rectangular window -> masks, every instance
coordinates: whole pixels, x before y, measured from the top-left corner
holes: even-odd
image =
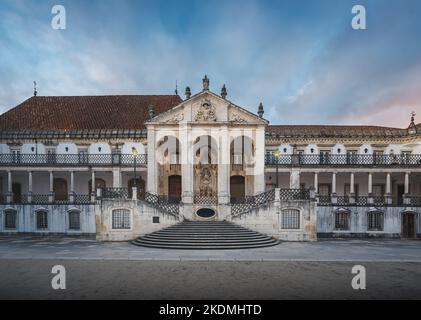
[[[79,163],[82,164],[87,164],[88,162],[88,150],[84,149],[80,149],[78,152],[79,159]]]
[[[112,228],[115,229],[130,229],[130,211],[125,209],[120,209],[116,210],[113,210],[112,215]]]
[[[69,229],[72,230],[80,230],[80,212],[76,211],[71,211],[73,212],[69,212]]]
[[[8,210],[6,211],[5,212],[5,222],[4,220],[5,225],[5,229],[11,230],[15,230],[17,227],[17,212],[13,210]]]
[[[383,231],[384,220],[384,216],[382,212],[372,212],[368,213],[368,230],[371,231]]]
[[[335,215],[335,229],[344,231],[349,230],[349,226],[350,214],[349,212],[336,212]]]
[[[41,230],[46,229],[48,229],[48,213],[45,211],[38,211],[36,215],[36,223],[37,229]]]
[[[282,213],[282,229],[290,229],[295,230],[300,229],[300,211],[295,209],[290,209],[288,210],[283,210]]]

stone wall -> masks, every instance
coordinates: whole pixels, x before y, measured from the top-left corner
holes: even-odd
[[[317,207],[317,231],[319,237],[354,237],[359,238],[370,237],[397,238],[401,237],[402,229],[402,214],[408,211],[417,213],[415,230],[418,232],[418,236],[420,236],[421,223],[421,208],[403,207],[381,207],[377,208],[361,207],[331,207]],[[383,231],[368,231],[368,221],[367,217],[369,211],[379,211],[384,213],[384,227]],[[349,230],[335,230],[335,212],[338,210],[348,210],[350,213]]]
[[[270,202],[267,206],[260,207],[249,212],[235,217],[231,216],[229,220],[242,226],[261,233],[269,235],[281,240],[288,241],[313,241],[317,240],[316,225],[316,209],[314,201],[306,200],[301,200],[279,201]],[[292,210],[299,210],[300,223],[299,224],[299,229],[282,229],[282,215],[285,210]]]
[[[95,219],[95,209],[96,205],[0,205],[0,233],[7,234],[26,234],[51,235],[56,234],[78,236],[86,236],[95,237],[96,232]],[[6,229],[5,224],[5,210],[15,210],[17,214],[17,218],[16,229]],[[69,212],[74,211],[80,212],[80,230],[69,230]],[[40,211],[46,211],[47,213],[48,228],[40,230],[37,229],[36,222],[36,213]]]
[[[100,205],[96,207],[95,217],[96,219],[97,239],[104,241],[124,241],[133,240],[140,236],[148,234],[173,225],[179,222],[179,218],[163,213],[141,201],[131,200],[103,200]],[[120,209],[124,209],[130,211],[130,228],[115,230],[112,226],[112,216],[113,210],[117,210]]]

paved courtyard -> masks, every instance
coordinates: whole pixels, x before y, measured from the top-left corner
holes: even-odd
[[[128,243],[103,243],[94,241],[56,238],[42,239],[17,237],[0,239],[0,299],[22,298],[29,299],[256,299],[421,299],[421,241],[351,240],[320,241],[315,243],[282,243],[278,246],[263,249],[224,251],[188,251],[149,249],[134,246]],[[354,276],[351,272],[353,266],[359,264],[367,268],[367,290],[357,291],[352,289],[351,282]],[[51,285],[53,265],[63,265],[66,269],[66,290],[52,290]]]
[[[72,238],[42,238],[22,237],[8,238],[2,237],[0,241],[0,259],[56,259],[65,260],[69,259],[96,260],[187,260],[206,261],[210,260],[221,261],[367,261],[390,262],[421,262],[421,240],[412,241],[398,240],[327,240],[315,242],[284,242],[277,246],[265,248],[241,250],[199,250],[195,251],[185,250],[170,250],[146,248],[135,246],[127,242],[100,242],[93,240],[80,240]]]

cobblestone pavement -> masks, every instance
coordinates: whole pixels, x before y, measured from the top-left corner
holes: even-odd
[[[202,250],[198,251],[184,250],[167,250],[146,248],[135,246],[127,242],[100,242],[93,240],[86,240],[66,238],[0,237],[0,259],[56,259],[65,260],[69,259],[96,260],[161,260],[232,261],[346,261],[411,262],[421,262],[421,241],[417,240],[412,241],[398,240],[329,240],[314,242],[284,242],[277,246],[265,248],[241,250]]]
[[[0,260],[0,299],[160,299],[213,299],[245,299],[249,300],[270,299],[421,299],[421,263],[360,262],[366,267],[367,286],[365,291],[351,289],[351,281],[354,276],[351,272],[354,263],[344,262],[298,262],[274,261],[270,262],[254,261],[135,261],[123,260],[119,261],[87,260],[22,260]],[[53,276],[51,270],[54,265],[63,265],[66,269],[66,290],[52,290],[51,283]]]
[[[302,299],[421,299],[421,241],[373,240],[333,240],[310,243],[282,243],[278,246],[260,249],[219,251],[192,251],[151,249],[134,246],[127,242],[111,243],[65,238],[2,237],[0,241],[0,299],[22,298],[27,299]],[[351,288],[352,267],[358,264],[365,266],[367,271],[367,290],[357,292]],[[67,290],[57,291],[51,288],[51,270],[54,265],[63,265],[66,269]]]

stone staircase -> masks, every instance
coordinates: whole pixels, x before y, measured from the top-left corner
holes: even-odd
[[[270,237],[226,221],[211,221],[205,222],[189,221],[185,221],[178,224],[139,238],[131,242],[135,245],[154,248],[177,249],[240,249],[257,248],[273,246],[279,244],[279,241]]]

